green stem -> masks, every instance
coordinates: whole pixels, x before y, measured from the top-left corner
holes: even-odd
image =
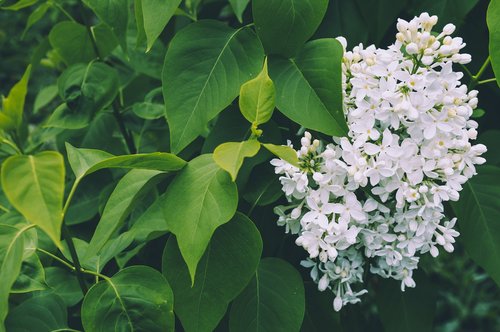
[[[82,8],[81,10],[81,14],[82,20],[85,26],[91,42],[93,50],[99,60],[103,59],[102,58],[99,51],[95,37],[91,29],[91,26],[88,20],[87,16],[85,12],[86,8]],[[82,7],[85,7],[83,3],[81,1]]]
[[[87,293],[88,289],[87,285],[86,285],[84,277],[82,273],[82,268],[78,256],[75,246],[67,225],[63,223],[62,228],[62,235],[66,242],[72,258],[75,269],[75,273],[81,289],[84,295]]]
[[[50,257],[64,265],[74,271],[76,270],[75,267],[61,258],[45,250],[40,248],[36,248],[36,250]]]
[[[469,84],[469,90],[474,88],[479,82],[479,80],[485,71],[488,67],[489,63],[490,65],[491,58],[489,55],[488,57],[483,64],[476,75],[472,77],[472,79],[470,83]]]
[[[119,127],[119,129],[125,141],[128,148],[130,154],[134,154],[138,152],[137,151],[133,138],[130,134],[125,125],[125,123],[119,108],[117,101],[115,100],[112,105],[113,109],[113,114],[116,120]]]
[[[82,271],[83,273],[95,276],[99,278],[101,278],[107,281],[109,281],[111,278],[98,272],[84,269],[82,269]]]
[[[478,85],[485,84],[493,82],[496,82],[496,78],[491,78],[489,79],[478,81],[477,85],[478,83]]]
[[[81,179],[82,178],[77,178],[73,184],[73,185],[67,198],[64,206],[62,214],[63,214],[63,219],[66,215],[66,214],[71,202],[74,195]]]

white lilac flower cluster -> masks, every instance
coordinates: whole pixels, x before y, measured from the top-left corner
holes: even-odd
[[[465,45],[461,38],[449,37],[456,28],[451,24],[446,25],[441,33],[434,35],[431,31],[438,18],[424,13],[410,21],[398,20],[396,42],[386,49],[360,45],[345,54],[343,62],[344,86],[344,109],[349,129],[348,137],[336,138],[329,145],[314,139],[306,132],[297,153],[300,161],[299,169],[279,158],[272,161],[290,205],[276,207],[279,218],[278,224],[286,227],[286,231],[297,235],[296,244],[303,247],[310,256],[302,265],[311,268],[311,275],[321,292],[329,288],[336,295],[332,305],[337,312],[346,304],[360,302],[359,296],[367,292],[362,285],[365,270],[382,277],[400,280],[402,292],[407,287],[416,287],[412,276],[419,263],[419,255],[429,252],[433,257],[438,256],[440,248],[452,253],[454,240],[459,234],[454,228],[456,218],[447,221],[442,202],[458,200],[462,185],[477,172],[474,165],[484,163],[485,159],[479,156],[487,150],[483,144],[473,145],[469,142],[477,137],[477,123],[469,118],[478,102],[476,90],[468,91],[466,85],[461,83],[462,73],[453,71],[452,63],[470,63],[471,55],[458,53]],[[346,45],[344,38],[339,38],[345,49]]]

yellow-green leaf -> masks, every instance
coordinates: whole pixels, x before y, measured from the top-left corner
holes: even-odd
[[[239,104],[241,112],[247,120],[253,124],[256,127],[261,124],[265,123],[270,120],[275,106],[275,88],[273,82],[268,74],[267,59],[265,60],[264,66],[260,74],[255,78],[243,84],[240,90]]]
[[[298,167],[299,167],[299,161],[297,156],[297,152],[295,150],[288,146],[284,146],[271,144],[262,144],[264,147],[276,156],[286,161],[292,165]]]
[[[25,100],[27,92],[28,83],[31,71],[31,64],[26,70],[21,80],[11,89],[7,98],[3,98],[2,103],[2,112],[0,112],[0,129],[5,130],[15,130],[19,128],[22,122],[23,113]]]
[[[51,238],[53,242],[61,248],[61,243],[60,238],[61,232],[65,174],[64,159],[60,153],[53,151],[46,151],[33,156],[21,155],[9,157],[2,165],[1,175],[2,187],[9,201],[29,222],[38,226]]]
[[[213,157],[216,163],[223,169],[230,173],[233,181],[235,181],[237,177],[238,172],[241,167],[243,163],[244,158],[249,157],[253,157],[259,152],[260,148],[260,143],[256,140],[250,140],[242,142],[231,142],[222,144],[217,147],[213,153]]]

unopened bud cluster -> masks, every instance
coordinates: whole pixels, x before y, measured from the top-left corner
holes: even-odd
[[[455,239],[459,234],[454,228],[456,218],[448,220],[444,214],[443,202],[458,200],[462,185],[476,173],[475,165],[486,162],[480,155],[487,150],[483,144],[472,145],[470,141],[477,138],[477,123],[469,118],[478,102],[476,90],[469,91],[460,81],[463,75],[452,68],[453,63],[464,64],[470,62],[470,55],[458,53],[465,45],[461,38],[450,38],[456,27],[448,23],[438,35],[431,34],[438,17],[424,13],[409,22],[398,20],[396,42],[386,49],[360,45],[345,54],[343,63],[344,89],[344,110],[349,128],[349,137],[335,138],[330,144],[315,140],[306,131],[297,154],[301,163],[299,169],[278,158],[272,161],[290,205],[277,207],[278,223],[286,227],[286,231],[297,235],[296,244],[303,247],[310,256],[302,265],[311,268],[311,275],[321,291],[329,289],[334,293],[334,309],[338,311],[346,304],[360,302],[359,296],[367,292],[363,286],[363,275],[367,269],[372,274],[401,281],[401,289],[415,286],[413,275],[422,254],[430,253],[434,257],[438,256],[440,248],[452,253]],[[345,39],[338,38],[346,48]]]

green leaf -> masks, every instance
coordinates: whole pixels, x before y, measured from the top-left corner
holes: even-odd
[[[132,266],[122,270],[112,277],[98,283],[91,288],[85,297],[82,307],[82,322],[85,331],[99,332],[118,331],[174,331],[173,296],[172,291],[166,279],[162,274],[150,267],[144,266]]]
[[[14,85],[12,89],[11,89],[7,98],[2,97],[2,109],[0,113],[0,129],[8,131],[13,130],[17,130],[21,126],[22,122],[25,100],[27,93],[28,83],[31,71],[31,64],[26,70],[23,76],[19,82]]]
[[[142,103],[137,103],[132,106],[132,111],[139,117],[147,120],[151,120],[158,119],[164,116],[165,109],[164,105],[154,103],[150,102],[140,102]]]
[[[246,27],[235,30],[221,22],[213,21],[197,21],[177,33],[170,44],[165,60],[163,74],[163,89],[166,108],[166,116],[170,127],[171,143],[171,150],[174,154],[179,152],[204,132],[207,123],[225,108],[237,97],[242,84],[255,76],[260,72],[264,55],[261,45],[256,35],[250,28]]]
[[[42,264],[37,254],[32,254],[22,262],[21,270],[14,284],[11,289],[11,293],[26,293],[35,291],[40,290],[45,290],[47,287],[45,281],[45,272]]]
[[[247,141],[241,142],[231,142],[222,144],[217,147],[213,153],[213,157],[215,161],[220,167],[228,172],[231,176],[233,181],[235,181],[237,177],[238,172],[242,165],[245,158],[252,157],[258,153],[260,149],[260,144],[256,139],[252,139]]]
[[[489,52],[491,60],[492,67],[497,81],[498,86],[500,87],[500,1],[496,0],[492,0],[488,6],[487,15],[487,23],[489,31]]]
[[[15,3],[9,6],[3,7],[0,8],[3,10],[8,10],[17,11],[31,6],[37,3],[39,1],[37,0],[20,0]]]
[[[278,109],[289,118],[307,128],[319,131],[325,134],[339,137],[347,135],[348,129],[343,111],[342,90],[342,67],[343,47],[336,39],[321,39],[307,43],[294,60],[277,57],[269,57],[269,71],[275,85],[277,93],[276,101]]]
[[[243,84],[240,90],[239,106],[241,111],[244,116],[255,128],[261,124],[265,123],[271,119],[275,105],[275,90],[274,85],[268,74],[267,59],[260,74],[255,78]]]
[[[148,184],[158,175],[162,173],[155,170],[147,170],[135,169],[126,174],[118,183],[108,200],[99,222],[90,243],[86,254],[87,258],[98,254],[106,243],[123,224],[124,220],[130,213],[134,207],[134,203],[142,196],[144,190],[148,189]]]
[[[52,266],[45,269],[46,281],[47,285],[53,290],[55,294],[59,295],[63,300],[66,306],[70,307],[75,305],[83,299],[83,295],[75,275],[70,272],[66,269]]]
[[[179,245],[180,251],[189,269],[192,281],[194,281],[197,265],[209,243],[213,233],[217,228],[230,220],[236,212],[238,197],[236,185],[232,182],[228,173],[218,167],[215,163],[211,154],[206,154],[193,159],[176,177],[167,189],[164,199],[163,206],[164,214],[167,218],[167,224],[171,232],[175,234]]]
[[[65,172],[63,156],[57,152],[51,151],[46,151],[33,156],[21,155],[9,157],[2,165],[1,174],[2,187],[9,201],[29,222],[34,224],[41,228],[51,239],[58,247],[61,247],[60,237],[61,233]]]
[[[293,57],[306,41],[312,36],[319,26],[326,12],[329,0],[252,0],[253,16],[257,32],[263,44],[267,54],[278,54],[287,57]]]
[[[115,156],[104,151],[93,149],[86,149],[76,148],[66,142],[66,147],[69,163],[77,179],[77,180],[92,173],[105,168],[141,169],[162,171],[164,172],[181,170],[187,163],[180,158],[172,154],[159,152],[144,154],[125,155],[121,156]]]
[[[422,271],[418,271],[414,276],[416,283],[416,288],[407,288],[403,293],[401,290],[401,281],[389,279],[379,279],[376,290],[376,299],[379,315],[386,332],[411,332],[432,331],[433,327],[434,315],[436,307],[436,297],[437,291]]]
[[[44,17],[46,13],[51,7],[51,5],[47,2],[42,4],[33,11],[28,18],[25,29],[24,29],[22,37],[23,38],[26,33],[30,28]]]
[[[461,234],[460,238],[469,256],[479,265],[500,285],[500,222],[498,218],[500,211],[500,202],[497,198],[500,193],[500,168],[495,166],[483,166],[478,169],[478,174],[465,183],[458,202],[452,202],[453,209],[458,219]]]
[[[199,265],[194,284],[192,288],[188,269],[183,261],[174,237],[169,237],[163,256],[163,272],[171,284],[175,297],[174,305],[175,311],[186,331],[213,331],[226,312],[228,305],[245,287],[254,275],[257,268],[262,250],[262,241],[259,233],[252,221],[242,214],[236,214],[231,221],[217,229]]]
[[[148,242],[151,238],[155,238],[160,236],[168,232],[169,230],[167,222],[167,218],[165,214],[163,209],[164,195],[163,195],[156,199],[154,203],[137,219],[127,233],[130,233],[137,243]]]
[[[98,57],[92,44],[92,40],[86,27],[78,23],[71,21],[64,21],[55,25],[49,33],[49,40],[51,45],[58,53],[67,65],[71,65],[79,63],[88,63]],[[101,57],[105,57],[110,54],[112,50],[116,47],[116,43],[114,39],[110,37],[110,28],[101,25],[91,28],[91,32],[96,40],[97,48]]]
[[[298,167],[299,167],[299,161],[297,156],[297,152],[295,150],[288,146],[277,145],[271,144],[262,144],[264,147],[276,156],[286,161],[292,165]]]
[[[229,4],[230,3],[233,10],[240,23],[243,21],[242,16],[250,1],[251,0],[229,0]]]
[[[23,258],[26,231],[33,227],[32,225],[25,225],[20,228],[10,225],[0,224],[0,308],[0,332],[5,332],[4,324],[3,324],[9,309],[9,304],[8,300],[11,289],[20,272]]]
[[[303,282],[301,276],[289,263],[277,258],[266,258],[261,260],[260,264],[255,276],[246,288],[236,299],[231,307],[229,324],[230,330],[235,332],[244,331],[261,331],[278,332],[299,331],[303,320],[305,309],[305,299]]]
[[[35,99],[33,109],[33,113],[37,113],[43,108],[49,104],[58,94],[58,87],[55,85],[48,85],[50,86],[43,87],[38,93]]]
[[[55,294],[50,292],[45,292],[40,295],[35,296],[23,302],[12,310],[7,319],[6,326],[9,332],[20,332],[31,331],[44,332],[67,331],[73,331],[68,328],[67,308],[62,298]]]
[[[147,41],[147,52],[149,52],[157,38],[158,38],[170,20],[179,6],[182,0],[139,0],[141,4],[143,19],[143,26]]]
[[[100,20],[104,23],[111,29],[118,40],[122,49],[126,52],[127,48],[127,43],[126,39],[127,35],[128,17],[129,12],[127,0],[82,0],[86,5],[93,10]]]

